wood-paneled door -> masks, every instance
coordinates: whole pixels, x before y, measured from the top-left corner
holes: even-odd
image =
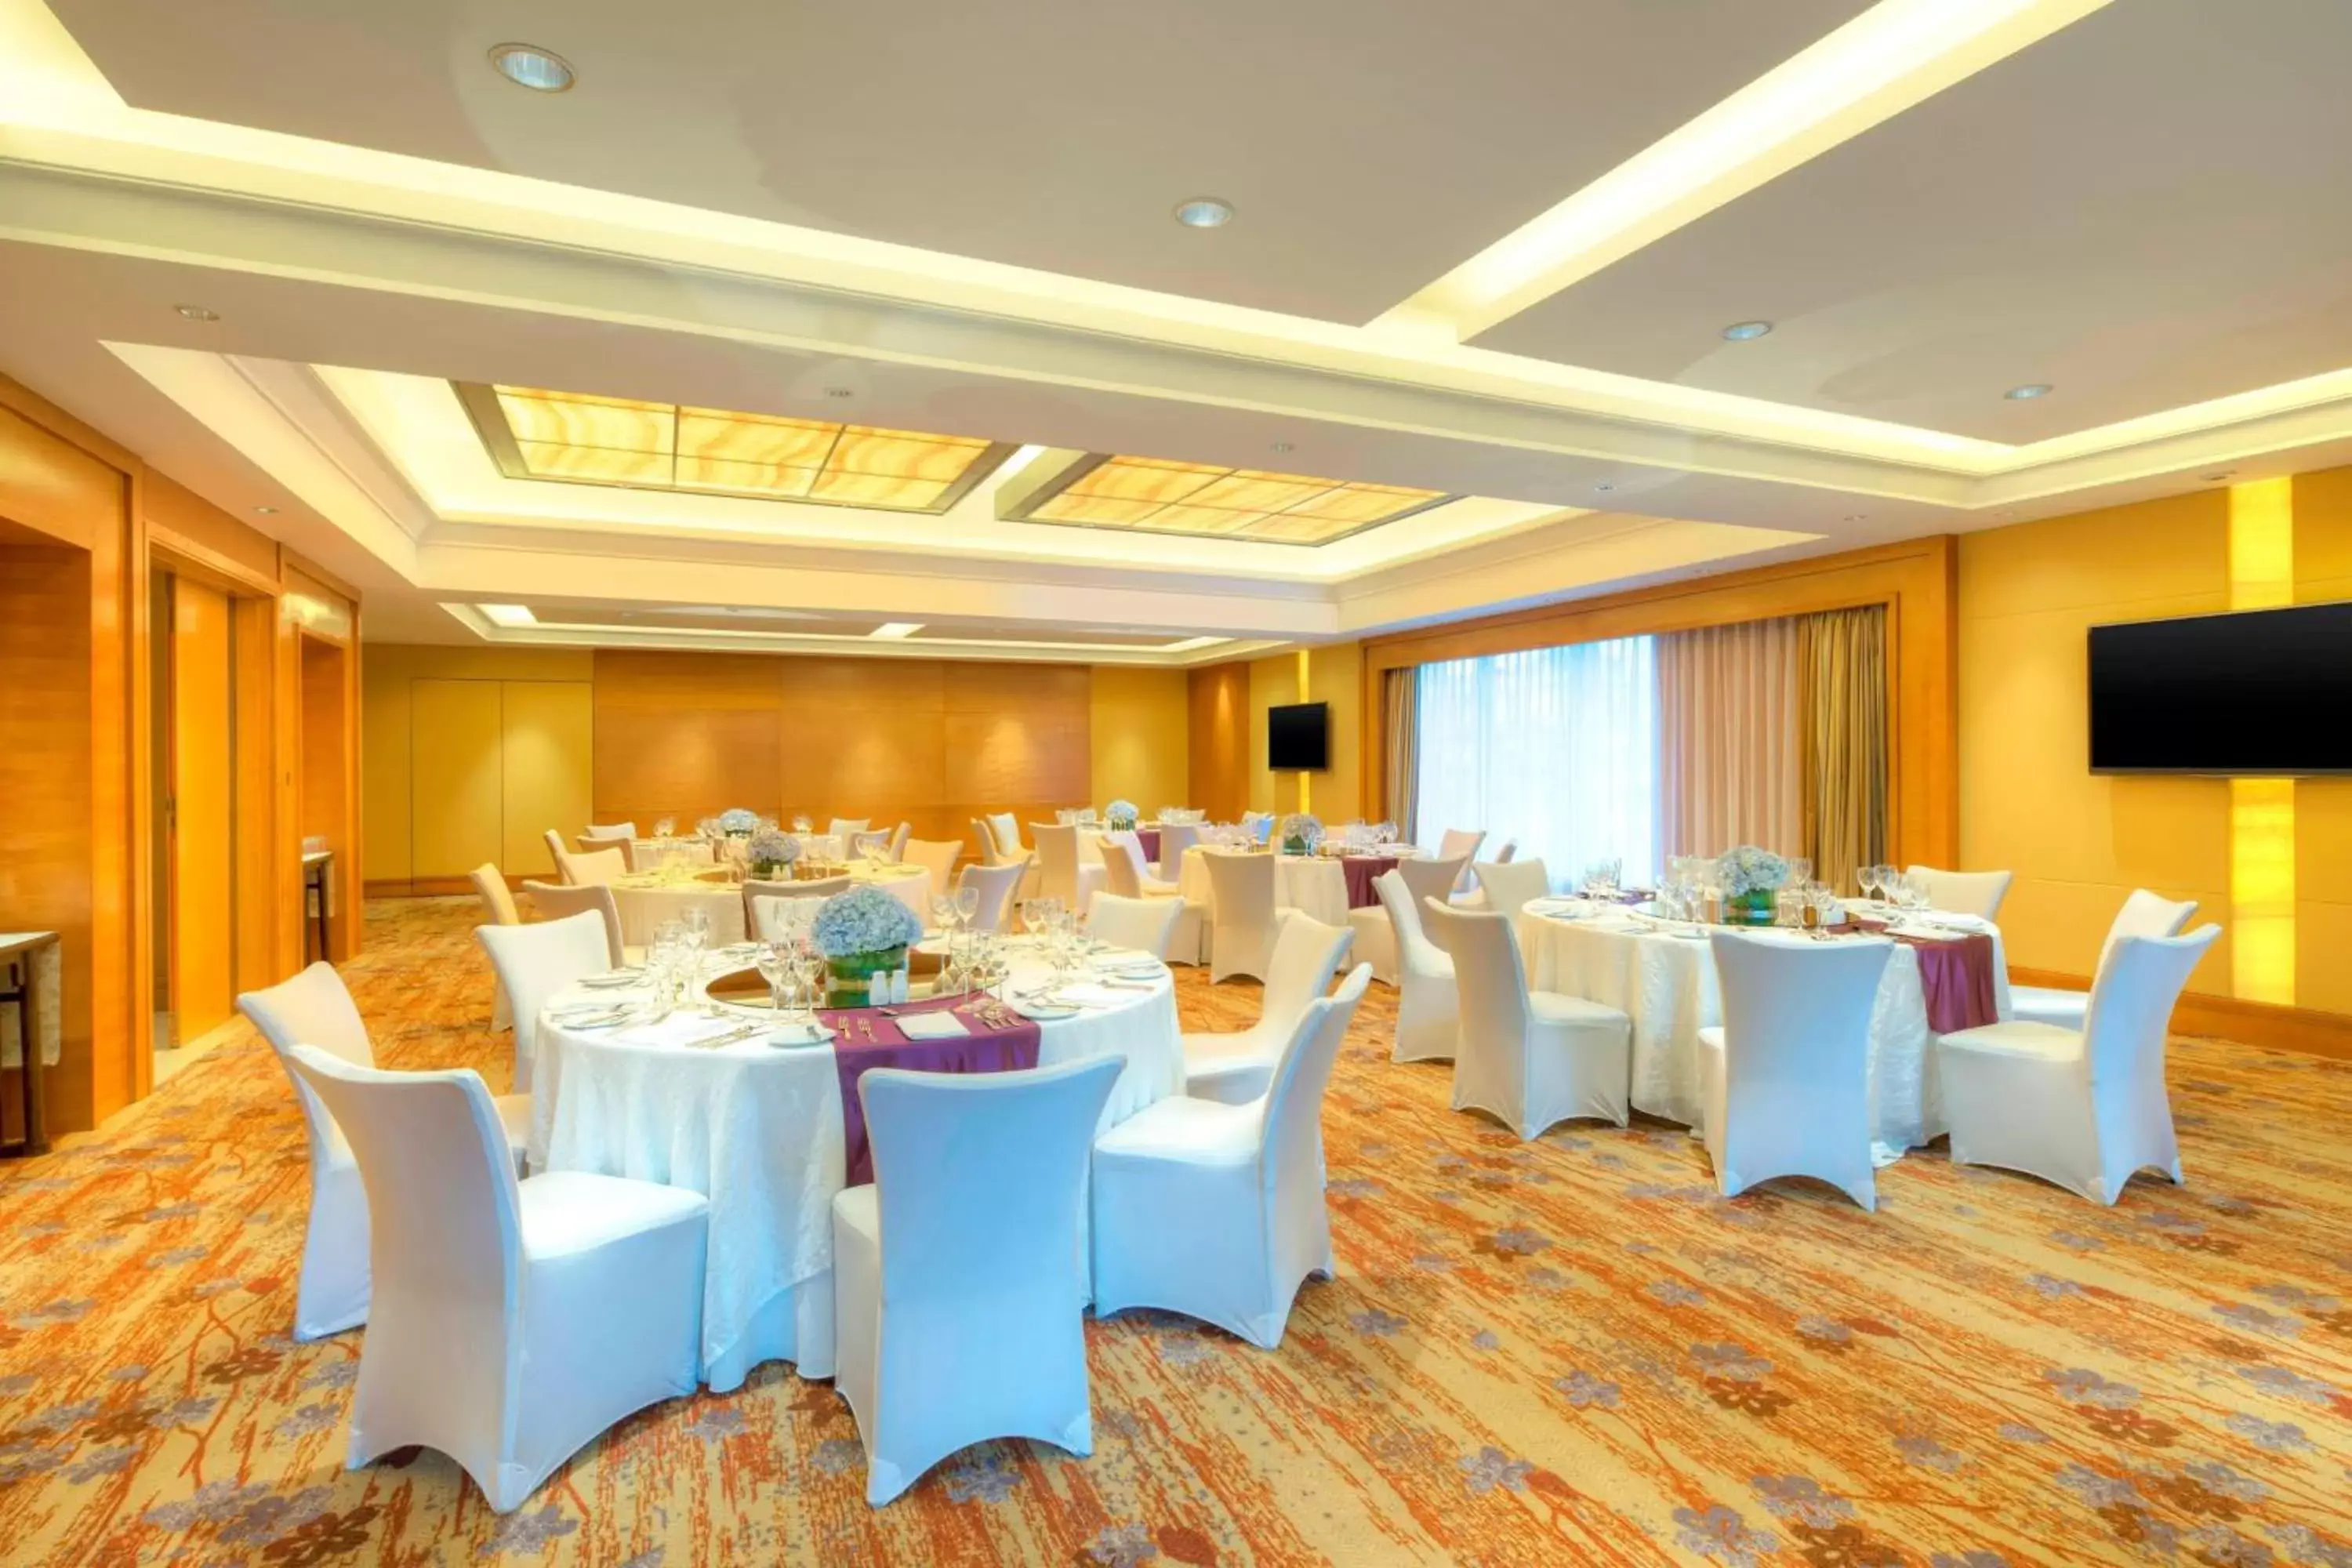
[[[169,869],[170,1003],[175,1042],[190,1041],[229,1019],[233,1010],[236,894],[235,734],[230,600],[226,593],[183,577],[172,579],[166,745],[169,795],[164,804]]]

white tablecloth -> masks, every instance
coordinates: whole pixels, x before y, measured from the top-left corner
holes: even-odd
[[[1275,855],[1276,867],[1276,901],[1277,909],[1297,909],[1327,925],[1347,926],[1350,907],[1342,860],[1336,858],[1289,856]],[[1197,845],[1184,854],[1178,879],[1182,897],[1203,904],[1214,912],[1207,856],[1265,853]],[[1414,853],[1410,846],[1395,846],[1385,851],[1405,858]]]
[[[834,1374],[831,1202],[845,1182],[845,1128],[836,1063],[831,1047],[777,1048],[756,1039],[714,1049],[677,1044],[678,1022],[641,1030],[572,1032],[542,1020],[534,1069],[530,1169],[582,1171],[655,1181],[705,1194],[711,1201],[705,1287],[701,1379],[721,1392],[737,1387],[754,1366],[772,1358],[794,1361],[804,1378]],[[1040,1024],[1040,1066],[1117,1054],[1128,1060],[1104,1113],[1105,1129],[1182,1089],[1184,1072],[1172,981],[1163,973],[1157,986],[1118,1005]],[[576,989],[554,999],[551,1008],[614,996],[614,992]]]
[[[1632,1104],[1638,1110],[1696,1128],[1703,1121],[1698,1030],[1722,1023],[1720,994],[1710,943],[1702,938],[1669,934],[1620,914],[1605,913],[1589,919],[1528,914],[1520,924],[1531,987],[1575,995],[1617,1008],[1633,1018]],[[1897,942],[1882,983],[1872,1019],[1869,1053],[1874,1156],[1883,1165],[1946,1131],[1929,1055],[1932,1044],[1916,952]],[[2003,971],[1998,928],[1984,926],[1993,938],[1996,974]],[[1998,987],[1999,1009],[2007,1016],[2006,983]]]
[[[715,944],[738,943],[745,939],[743,901],[740,886],[723,879],[702,880],[691,876],[671,877],[657,872],[625,876],[610,883],[619,911],[625,946],[634,947],[651,945],[656,930],[666,921],[681,918],[688,908],[703,908],[709,921],[710,941]]]

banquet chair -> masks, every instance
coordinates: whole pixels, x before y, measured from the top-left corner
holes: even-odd
[[[1483,887],[1474,885],[1466,891],[1454,893],[1449,900],[1455,907],[1465,909],[1483,909],[1488,907],[1487,894]],[[1515,838],[1507,840],[1493,863],[1507,866],[1513,862],[1517,847],[1517,842]],[[1476,880],[1475,870],[1469,879],[1475,884]]]
[[[1331,977],[1347,957],[1353,932],[1347,928],[1323,924],[1300,911],[1286,911],[1266,964],[1259,1020],[1248,1029],[1225,1033],[1189,1032],[1181,1037],[1186,1075],[1185,1092],[1191,1097],[1237,1104],[1255,1100],[1265,1092],[1281,1051],[1301,1013],[1328,989]]]
[[[2098,959],[2102,968],[2117,941],[2126,936],[2178,936],[2200,907],[2196,900],[2175,902],[2146,889],[2135,889],[2127,898],[2110,925]],[[2079,1030],[2085,1026],[2089,996],[2087,992],[2040,987],[2013,986],[2011,990],[2011,1020],[2034,1022]]]
[[[621,968],[642,959],[642,952],[633,955],[625,945],[616,897],[608,885],[562,886],[526,879],[521,888],[541,921],[560,920],[592,910],[599,914],[606,927],[611,968]]]
[[[502,873],[494,863],[486,863],[470,873],[470,879],[483,904],[488,923],[501,925],[521,924],[520,916]],[[497,984],[494,975],[494,995],[490,1026],[493,1032],[511,1026],[511,1014],[503,986]]]
[[[1442,901],[1450,880],[1432,878],[1416,898],[1414,883],[1403,874],[1412,862],[1404,862],[1374,880],[1374,889],[1391,923],[1387,932],[1395,949],[1397,1003],[1391,1058],[1398,1063],[1455,1058],[1460,1021],[1459,991],[1453,960],[1427,937],[1421,917],[1422,900]],[[1442,868],[1447,863],[1434,860],[1431,865]]]
[[[515,1018],[513,1085],[517,1094],[528,1093],[537,1048],[540,1015],[554,995],[587,976],[608,972],[613,964],[606,923],[601,912],[588,911],[539,923],[510,927],[482,926],[476,931],[511,1000]]]
[[[1524,908],[1532,900],[1548,896],[1551,891],[1548,870],[1540,858],[1523,861],[1475,863],[1472,869],[1486,900],[1483,907],[1489,912],[1509,916],[1515,935],[1522,932]]]
[[[1015,816],[1012,811],[989,815],[978,824],[983,828],[986,842],[995,850],[1000,864],[1028,854],[1028,847],[1022,843]]]
[[[1066,908],[1082,916],[1096,890],[1105,884],[1108,873],[1100,856],[1086,853],[1076,824],[1029,824],[1037,854],[1038,876],[1034,896],[1061,900]]]
[[[591,886],[606,884],[628,873],[629,858],[618,846],[586,853],[557,851],[557,865],[562,884],[569,886]]]
[[[1154,867],[1154,874],[1170,882],[1179,882],[1184,852],[1202,842],[1202,830],[1200,825],[1190,823],[1164,824],[1160,830],[1160,856]]]
[[[1916,865],[1907,868],[1906,875],[1924,883],[1931,909],[1944,912],[1970,915],[1994,922],[2012,879],[2011,871],[1964,872]]]
[[[1179,884],[1152,876],[1134,832],[1115,832],[1104,836],[1100,851],[1109,893],[1127,900],[1157,900],[1175,903],[1177,912],[1163,960],[1194,965],[1199,964],[1204,908],[1201,902],[1182,899]]]
[[[1185,910],[1180,900],[1164,898],[1138,898],[1098,892],[1088,913],[1086,929],[1087,936],[1119,947],[1141,950],[1166,963],[1171,941]]]
[[[1279,1347],[1297,1293],[1309,1274],[1334,1275],[1320,1131],[1323,1098],[1337,1051],[1370,981],[1369,966],[1359,964],[1331,996],[1315,998],[1299,1013],[1281,1045],[1266,1091],[1248,1103],[1228,1104],[1175,1096],[1158,1101],[1096,1139],[1091,1175],[1095,1307],[1099,1317],[1138,1305],[1173,1311],[1224,1328],[1265,1350]]]
[[[1088,1289],[1082,1240],[1091,1139],[1124,1061],[1115,1055],[1024,1071],[955,1075],[877,1068],[857,1081],[874,1159],[875,1181],[840,1190],[832,1200],[836,1390],[851,1408],[866,1457],[868,1504],[886,1505],[950,1453],[992,1437],[1029,1437],[1084,1458],[1092,1450],[1084,1310]]]
[[[366,1321],[370,1303],[369,1210],[362,1176],[342,1128],[293,1068],[292,1051],[299,1046],[311,1047],[362,1068],[373,1067],[373,1050],[366,1027],[337,971],[321,961],[275,986],[239,994],[236,1005],[266,1038],[288,1075],[305,1122],[310,1178],[310,1205],[298,1282],[293,1338],[312,1341]],[[521,1162],[532,1109],[528,1094],[496,1099],[492,1109],[511,1164]]]
[[[1374,980],[1393,987],[1399,984],[1400,953],[1396,925],[1385,900],[1370,907],[1349,910],[1349,922],[1356,937],[1352,951],[1356,959],[1372,964]],[[1445,897],[1463,869],[1457,862],[1423,857],[1400,859],[1391,873],[1401,877],[1410,900],[1416,902],[1423,897]],[[1373,885],[1377,894],[1380,881],[1376,878]],[[1450,1041],[1444,1054],[1451,1056]]]
[[[1870,1019],[1895,944],[1883,937],[1820,943],[1795,933],[1717,931],[1709,939],[1721,992],[1723,1025],[1698,1030],[1705,1140],[1720,1193],[1727,1198],[1774,1176],[1809,1175],[1842,1189],[1867,1212],[1875,1209],[1870,1088]]]
[[[814,908],[832,896],[849,890],[854,879],[845,875],[833,878],[798,881],[774,881],[748,879],[741,885],[744,903],[744,925],[748,941],[774,942],[782,937],[787,909],[808,905],[812,921]]]
[[[495,1512],[513,1511],[573,1453],[629,1414],[697,1388],[709,1203],[700,1194],[644,1181],[578,1172],[546,1173],[519,1181],[501,1141],[499,1113],[479,1076],[470,1069],[383,1073],[304,1045],[294,1048],[292,1067],[348,1132],[374,1220],[369,1252],[376,1289],[352,1400],[346,1468],[355,1470],[394,1450],[418,1445],[447,1455],[476,1480]]]
[[[1466,864],[1454,888],[1455,894],[1463,894],[1472,890],[1473,879],[1467,865],[1474,862],[1486,837],[1486,830],[1467,830],[1447,829],[1443,832],[1436,858],[1449,859],[1461,858]]]
[[[842,840],[845,855],[849,847],[849,842],[858,835],[868,832],[871,819],[854,819],[834,818],[829,820],[824,835]]]
[[[632,841],[639,836],[634,821],[609,825],[587,825],[578,837],[581,841]]]
[[[955,865],[965,848],[961,841],[930,841],[909,838],[904,847],[900,863],[923,866],[930,872],[929,888],[934,896],[951,892],[955,885]]]
[[[888,863],[897,864],[903,861],[906,847],[910,837],[911,826],[909,822],[902,820],[889,836],[884,853],[884,858]]]
[[[1277,870],[1274,855],[1251,853],[1221,853],[1206,856],[1211,894],[1209,902],[1211,980],[1213,984],[1235,974],[1263,979],[1276,934],[1276,888]]]
[[[2117,1202],[2132,1174],[2153,1165],[2178,1185],[2185,1181],[2165,1085],[2165,1055],[2168,1019],[2190,973],[2221,932],[2210,924],[2182,936],[2125,935],[2115,942],[2101,962],[2081,1032],[2033,1022],[2003,1022],[1940,1036],[1935,1052],[1954,1163],[1991,1165],[2025,1172],[2106,1205]]]
[[[1002,932],[1010,930],[1012,910],[1022,879],[1029,868],[1025,856],[1022,860],[992,866],[965,865],[961,870],[956,886],[959,891],[965,886],[974,886],[979,891],[979,908],[971,921],[970,930],[986,932]]]
[[[1464,911],[1432,898],[1422,905],[1423,921],[1454,963],[1460,1008],[1453,1080],[1452,1109],[1485,1110],[1529,1141],[1564,1119],[1598,1118],[1624,1126],[1630,1116],[1631,1019],[1617,1009],[1564,994],[1530,990],[1510,917],[1493,911]]]
[[[572,852],[566,849],[562,837],[555,828],[543,829],[542,837],[551,855],[552,865],[560,877],[563,875],[565,858]]]

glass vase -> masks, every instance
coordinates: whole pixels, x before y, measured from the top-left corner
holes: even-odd
[[[1767,889],[1728,895],[1725,902],[1725,923],[1735,925],[1770,926],[1777,921],[1777,890]]]
[[[827,962],[827,1005],[831,1007],[859,1007],[872,1005],[870,994],[875,976],[890,973],[906,965],[908,949],[902,945],[888,950],[830,958]]]

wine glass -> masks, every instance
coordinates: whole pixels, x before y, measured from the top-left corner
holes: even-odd
[[[972,883],[968,882],[959,885],[953,895],[953,906],[961,926],[968,931],[979,911],[981,900],[980,889]]]
[[[958,911],[955,898],[952,891],[932,893],[929,899],[929,907],[939,930],[943,933],[951,933]]]
[[[757,945],[754,965],[769,987],[772,1012],[781,1017],[785,1008],[784,980],[790,967],[790,954],[781,942],[767,941]]]

